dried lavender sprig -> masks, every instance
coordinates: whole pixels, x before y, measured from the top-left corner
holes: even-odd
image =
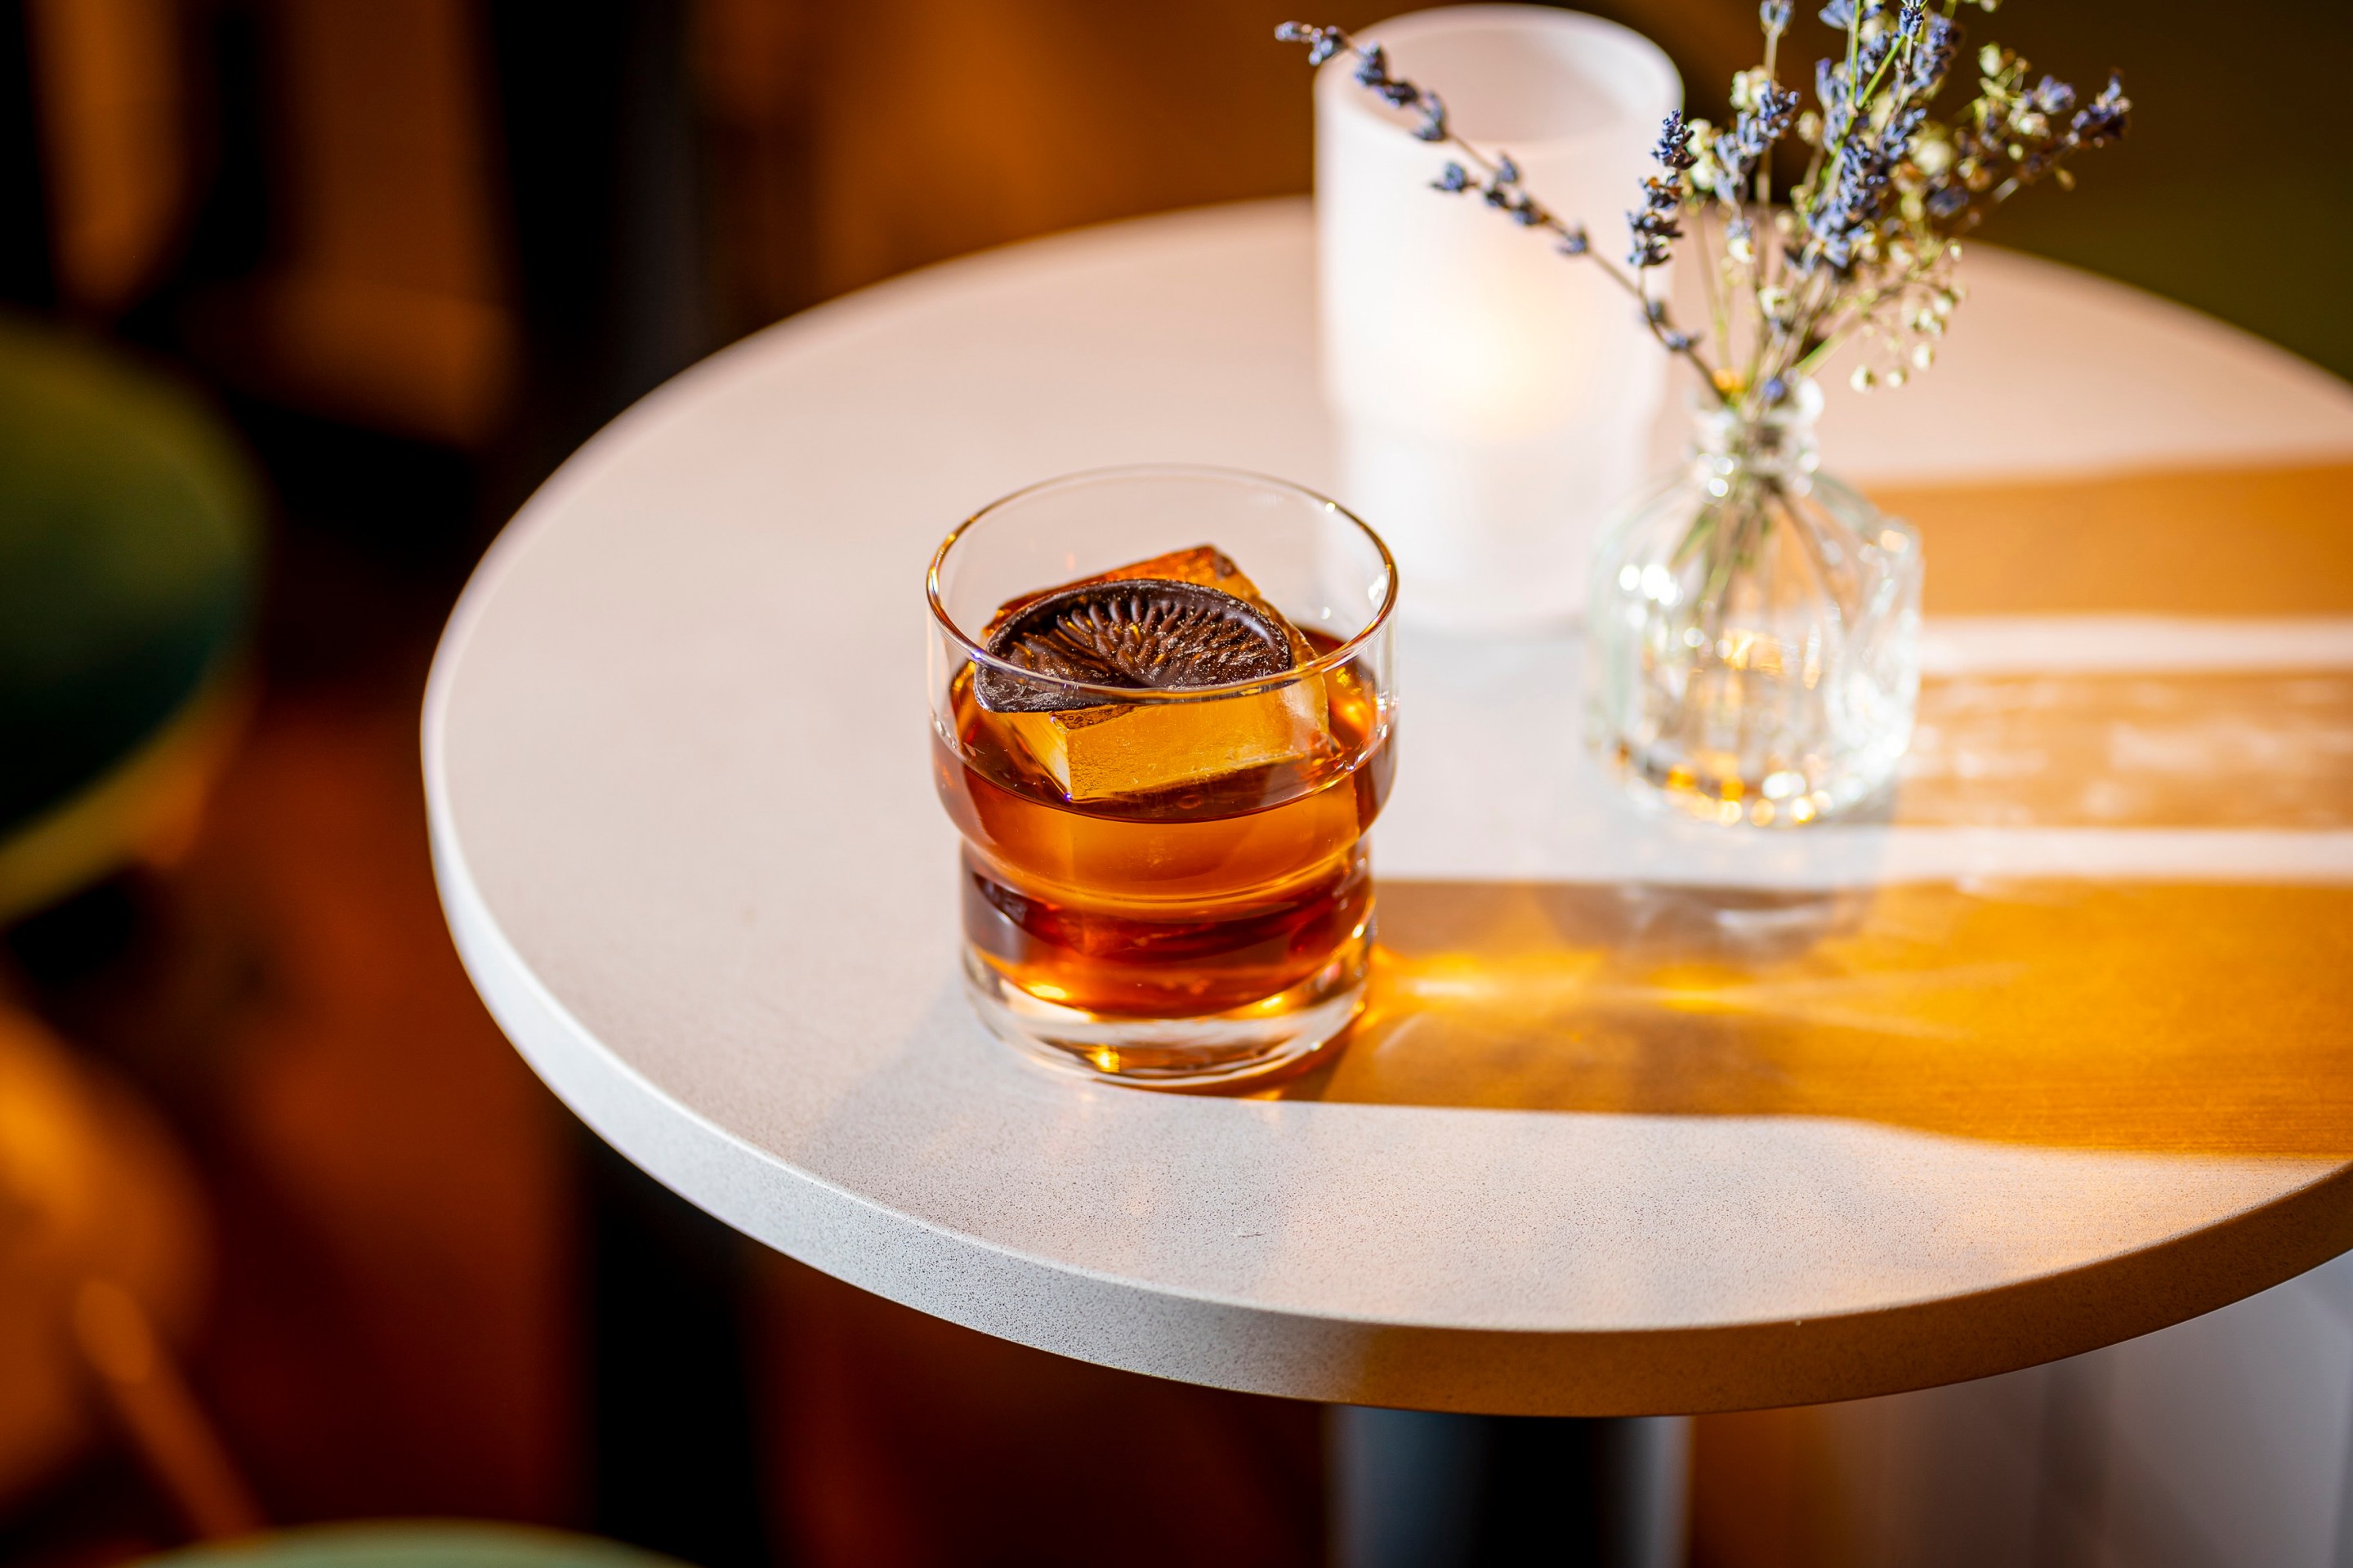
[[[1926,103],[1939,92],[1957,55],[1963,30],[1946,15],[1927,15],[1905,67],[1902,86],[1909,101]]]
[[[1627,215],[1631,242],[1627,264],[1640,270],[1664,265],[1671,258],[1672,241],[1683,236],[1675,219],[1684,200],[1686,176],[1698,160],[1689,148],[1693,133],[1678,111],[1670,111],[1663,122],[1661,137],[1651,155],[1665,172],[1664,176],[1651,176],[1642,182],[1643,205],[1640,210]]]
[[[1772,148],[1786,135],[1795,121],[1799,101],[1796,90],[1780,86],[1767,79],[1756,86],[1750,106],[1737,109],[1733,131],[1715,139],[1710,150],[1723,175],[1715,187],[1720,199],[1737,207],[1744,193],[1760,175]],[[1770,198],[1765,187],[1757,187],[1760,205]]]
[[[1663,344],[1683,353],[1690,343],[1647,296],[1651,272],[1673,244],[1688,239],[1706,267],[1717,337],[1729,352],[1733,330],[1724,290],[1735,286],[1753,296],[1757,330],[1739,376],[1707,379],[1719,401],[1769,408],[1852,335],[1919,334],[1903,360],[1925,369],[1959,290],[1948,281],[1958,238],[2019,189],[2045,177],[2072,186],[2071,155],[2112,142],[2127,129],[2132,106],[2116,79],[2087,104],[2065,83],[2046,76],[2036,82],[2011,51],[1989,48],[1980,57],[1981,90],[1961,119],[1931,121],[1927,107],[1953,73],[1962,38],[1953,16],[1962,0],[1827,0],[1822,19],[1846,31],[1842,58],[1820,61],[1815,76],[1821,113],[1792,117],[1794,94],[1778,85],[1774,63],[1794,0],[1757,0],[1765,64],[1735,79],[1730,128],[1669,125],[1661,174],[1644,182],[1641,209],[1630,215],[1630,277],[1595,258],[1613,280],[1642,299],[1645,318]],[[1569,255],[1590,251],[1583,228],[1561,222],[1533,199],[1508,158],[1490,157],[1452,135],[1437,97],[1394,78],[1377,45],[1359,50],[1342,30],[1291,26],[1281,35],[1306,41],[1319,64],[1346,50],[1357,56],[1356,80],[1393,107],[1420,111],[1417,134],[1462,150],[1435,184],[1440,190],[1479,196],[1524,226],[1550,228]],[[1783,211],[1771,207],[1770,146],[1793,129],[1813,148],[1811,162]],[[1726,208],[1725,268],[1713,264],[1704,218],[1688,233],[1679,219],[1681,206]],[[1891,387],[1906,378],[1901,363],[1877,376]],[[1990,12],[1994,0],[1968,0]]]
[[[1802,275],[1825,263],[1841,274],[1850,270],[1885,207],[1892,175],[1926,117],[1926,100],[1940,84],[1958,42],[1958,29],[1944,17],[1930,18],[1923,0],[1900,0],[1894,23],[1862,37],[1862,24],[1886,16],[1887,0],[1833,0],[1821,17],[1846,22],[1850,28],[1850,58],[1843,68],[1825,59],[1817,64],[1816,90],[1822,106],[1823,129],[1816,163],[1799,189],[1808,240],[1790,263]],[[1894,90],[1892,108],[1875,139],[1871,134],[1874,99],[1884,81]]]
[[[2063,187],[2072,184],[2072,174],[2063,166],[2066,159],[2079,151],[2105,146],[2121,138],[2128,131],[2132,104],[2116,70],[2094,100],[2078,110],[2074,89],[2046,75],[2033,89],[2020,90],[2026,62],[1989,45],[1985,53],[1985,93],[1973,108],[1978,123],[1955,132],[1960,156],[1952,171],[1936,182],[1925,198],[1926,208],[1956,234],[1972,231],[1992,209],[2026,186],[2052,175]],[[2010,168],[1999,184],[1968,182],[1961,173],[1974,164],[1981,170],[2007,163]],[[2053,132],[2052,122],[2072,111],[2063,130]]]
[[[1812,164],[1796,189],[1784,234],[1802,242],[1776,251],[1793,287],[1760,273],[1757,283],[1761,333],[1744,381],[1759,387],[1786,387],[1875,310],[1886,289],[1878,271],[1884,247],[1900,258],[1912,246],[1915,260],[1898,261],[1894,295],[1902,297],[1922,279],[1942,247],[1915,231],[1923,221],[1941,222],[1957,205],[1935,190],[1927,170],[1952,166],[1944,129],[1927,124],[1927,102],[1941,86],[1959,47],[1959,28],[1948,19],[1956,0],[1947,0],[1944,16],[1932,16],[1923,0],[1831,0],[1821,19],[1848,32],[1845,59],[1819,61],[1815,80],[1821,118],[1807,134],[1816,149]],[[1888,229],[1888,211],[1899,169],[1907,184],[1901,233]],[[1936,137],[1936,155],[1918,168],[1905,161],[1924,130]],[[1714,150],[1720,160],[1735,160],[1745,151],[1736,139]],[[1851,290],[1851,280],[1868,262],[1874,275],[1859,294]]]
[[[1520,171],[1506,153],[1489,154],[1453,132],[1440,96],[1389,73],[1386,54],[1377,43],[1360,44],[1341,27],[1285,21],[1274,29],[1277,40],[1308,44],[1310,65],[1320,65],[1344,53],[1357,60],[1354,79],[1388,106],[1419,111],[1422,121],[1412,132],[1419,140],[1452,146],[1482,176],[1475,181],[1461,162],[1449,162],[1432,187],[1448,195],[1477,192],[1487,205],[1505,213],[1522,227],[1545,229],[1556,236],[1556,250],[1566,256],[1588,259],[1640,304],[1643,321],[1662,345],[1689,360],[1712,395],[1724,398],[1715,373],[1699,351],[1696,339],[1675,327],[1663,302],[1651,297],[1644,282],[1611,265],[1591,251],[1589,237],[1583,223],[1565,220],[1544,207],[1522,187]],[[1680,115],[1670,115],[1670,125],[1680,127]]]
[[[1777,81],[1778,51],[1781,38],[1792,20],[1793,0],[1759,0],[1759,24],[1765,38],[1764,57],[1760,71],[1765,85],[1771,88]],[[1755,184],[1756,200],[1760,207],[1769,206],[1771,199],[1771,173],[1769,157],[1760,156]],[[1767,147],[1785,134],[1794,118],[1798,98],[1794,90],[1776,90],[1786,91],[1789,118],[1767,138]]]

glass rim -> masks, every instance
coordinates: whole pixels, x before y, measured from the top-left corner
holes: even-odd
[[[1045,479],[1007,493],[979,508],[956,525],[936,548],[926,574],[926,599],[935,625],[959,645],[973,662],[1025,681],[1105,699],[1100,705],[1201,702],[1280,690],[1308,676],[1324,674],[1346,662],[1387,625],[1397,601],[1399,576],[1394,556],[1377,532],[1341,503],[1295,482],[1249,470],[1216,465],[1179,463],[1137,463],[1083,470]],[[970,530],[1004,508],[1045,491],[1089,481],[1157,477],[1237,480],[1290,493],[1314,504],[1351,524],[1377,550],[1386,586],[1382,600],[1364,627],[1341,645],[1276,676],[1215,685],[1178,688],[1116,687],[1049,677],[991,654],[959,626],[943,605],[940,579],[944,562]]]

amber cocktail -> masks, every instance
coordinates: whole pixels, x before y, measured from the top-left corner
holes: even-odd
[[[1373,886],[1363,837],[1385,801],[1393,768],[1388,614],[1396,571],[1378,538],[1335,503],[1278,481],[1225,471],[1161,466],[1102,471],[1048,482],[989,506],[947,538],[931,570],[935,775],[941,798],[965,837],[960,879],[967,979],[979,1013],[994,1032],[1056,1065],[1126,1082],[1194,1087],[1246,1081],[1300,1065],[1331,1044],[1360,1007],[1373,921]]]

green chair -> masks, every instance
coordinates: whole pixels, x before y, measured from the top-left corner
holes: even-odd
[[[241,653],[256,595],[260,531],[259,489],[231,440],[195,400],[162,378],[54,331],[0,316],[0,925],[187,834],[246,704]]]
[[[601,1540],[525,1527],[437,1521],[340,1524],[277,1531],[148,1559],[142,1568],[681,1568],[675,1560]]]

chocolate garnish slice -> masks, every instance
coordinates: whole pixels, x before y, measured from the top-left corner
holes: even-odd
[[[983,707],[994,712],[1047,712],[1089,705],[1057,682],[1134,689],[1183,690],[1269,678],[1294,668],[1295,657],[1286,628],[1271,613],[1223,590],[1169,579],[1138,578],[1082,585],[1051,593],[1024,607],[987,639],[988,653],[1042,677],[1035,682],[990,666],[977,670],[974,691]]]

